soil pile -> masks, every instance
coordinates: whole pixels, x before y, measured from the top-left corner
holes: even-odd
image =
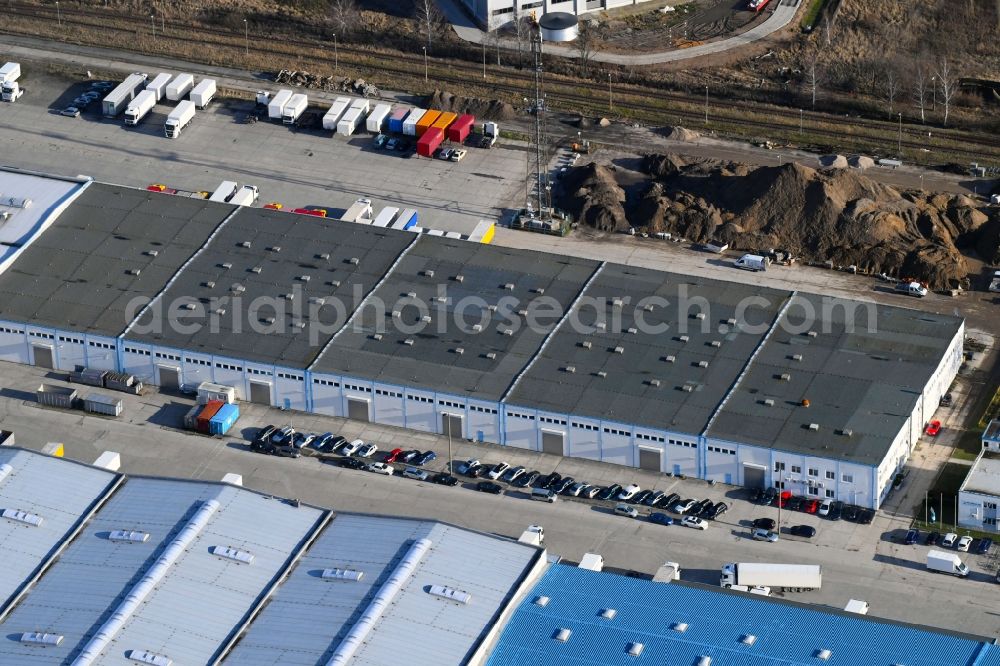
[[[845,169],[848,165],[848,161],[843,155],[824,155],[819,157],[820,164],[823,168],[834,169]]]
[[[692,142],[700,138],[700,134],[694,131],[678,126],[667,126],[663,131],[665,137],[672,140],[687,142]]]
[[[499,121],[512,120],[517,114],[512,105],[495,100],[485,100],[460,96],[442,90],[437,90],[427,99],[427,108],[435,109],[460,114],[471,114],[481,119]]]
[[[988,262],[1000,253],[996,245],[1000,232],[1000,216],[967,197],[896,190],[849,170],[820,171],[792,163],[776,167],[750,167],[744,164],[690,163],[674,155],[649,155],[642,166],[649,181],[623,189],[616,180],[614,172],[596,163],[581,167],[564,177],[566,184],[559,205],[575,215],[578,221],[608,231],[624,231],[630,226],[650,234],[666,232],[698,243],[719,238],[736,250],[759,251],[783,247],[804,260],[856,267],[862,271],[920,278],[936,289],[956,286],[969,273],[961,249],[974,250]]]

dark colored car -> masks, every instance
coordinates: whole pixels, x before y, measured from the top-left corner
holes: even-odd
[[[655,506],[658,501],[664,497],[666,493],[663,491],[655,490],[651,490],[648,498],[643,502],[648,506]]]
[[[537,471],[533,471],[525,472],[525,473],[516,478],[512,485],[516,487],[523,488],[528,487],[538,479],[541,474]]]
[[[827,517],[830,520],[836,521],[841,519],[843,515],[844,504],[840,501],[834,501],[832,504],[831,509]]]
[[[539,481],[539,487],[546,489],[553,490],[557,485],[561,483],[562,479],[561,475],[555,472],[553,472],[547,477],[543,484],[541,478]]]
[[[622,488],[619,484],[612,484],[599,492],[597,496],[597,500],[609,500],[616,496],[621,492]]]
[[[761,503],[768,505],[772,505],[776,502],[778,497],[778,493],[777,489],[773,487],[768,487],[765,491],[763,495]]]
[[[662,498],[656,502],[655,506],[662,508],[668,508],[674,505],[682,497],[677,493],[670,493],[670,494]]]
[[[433,483],[448,486],[456,486],[459,480],[454,476],[445,472],[441,472],[433,475],[430,479]]]
[[[564,493],[568,489],[575,483],[575,479],[572,477],[564,477],[551,489],[557,493]]]
[[[702,512],[701,517],[715,520],[727,511],[729,507],[726,503],[719,501]]]
[[[464,474],[471,478],[477,478],[479,472],[485,468],[485,466],[481,464],[474,465],[469,465],[464,468]]]
[[[389,463],[398,462],[399,458],[404,452],[404,450],[400,448],[395,448],[386,455],[384,462]]]
[[[862,524],[871,524],[876,514],[874,510],[869,508],[865,509],[862,509],[858,518],[858,522]]]
[[[365,469],[367,465],[363,460],[351,457],[343,457],[338,460],[340,466],[345,468],[357,470]]]
[[[787,508],[792,511],[802,511],[805,503],[805,498],[798,496],[793,496],[787,503]]]
[[[797,525],[790,528],[789,532],[793,535],[807,538],[811,538],[815,536],[817,530],[813,527],[808,525]]]
[[[420,466],[426,465],[437,458],[436,452],[428,450],[416,456],[411,462],[413,465]]]
[[[673,518],[666,514],[657,512],[649,514],[649,521],[653,523],[662,525],[666,526],[673,525],[674,521]]]
[[[265,454],[274,454],[276,448],[268,442],[255,439],[250,443],[250,450],[254,452]]]
[[[904,545],[912,545],[916,544],[919,538],[919,531],[915,529],[909,529],[904,538]]]
[[[703,513],[714,506],[714,502],[709,499],[703,499],[697,504],[693,510],[688,513],[691,515],[699,516]]]
[[[262,443],[268,440],[268,438],[277,430],[276,426],[272,425],[267,425],[259,430],[254,437],[253,441]]]
[[[503,490],[501,485],[491,481],[481,481],[476,484],[476,490],[492,494],[498,495],[502,494]]]
[[[748,500],[752,503],[757,504],[761,503],[764,495],[764,490],[761,488],[753,488],[750,493]]]
[[[641,491],[632,497],[629,503],[636,504],[645,504],[649,497],[652,495],[653,491],[648,489]]]
[[[476,467],[475,467],[473,471],[476,478],[481,478],[486,476],[492,470],[494,466],[489,464],[482,464]]]
[[[843,515],[844,519],[853,522],[857,522],[859,518],[861,512],[861,508],[857,506],[852,505],[844,506]]]
[[[333,451],[340,447],[344,443],[346,442],[346,438],[342,436],[337,435],[329,438],[322,442],[317,446],[318,450],[325,451]]]
[[[989,538],[984,538],[977,541],[976,544],[975,551],[977,554],[984,555],[988,554],[993,544],[993,540]]]
[[[924,544],[929,545],[936,545],[940,542],[941,536],[939,532],[934,531],[929,533]]]
[[[408,450],[401,454],[400,455],[397,461],[404,463],[410,463],[417,457],[422,453],[418,450]]]
[[[768,518],[759,518],[754,520],[752,526],[755,528],[767,530],[774,530],[776,525],[775,520]]]

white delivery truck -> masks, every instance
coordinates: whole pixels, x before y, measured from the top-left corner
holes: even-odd
[[[901,282],[895,285],[895,291],[905,294],[921,298],[927,295],[928,291],[924,286],[917,282]]]
[[[292,90],[282,89],[273,96],[268,103],[268,119],[273,120],[280,121],[282,117],[282,112],[284,107],[293,95]]]
[[[237,193],[239,186],[237,182],[233,181],[223,181],[210,196],[208,200],[218,202],[227,202]]]
[[[385,228],[389,227],[394,220],[400,209],[396,207],[387,207],[382,209],[378,215],[374,219],[372,226],[375,227]]]
[[[160,73],[150,82],[146,85],[146,89],[154,92],[156,101],[158,102],[165,98],[166,88],[172,78],[172,75],[168,73]]]
[[[389,104],[377,104],[368,116],[366,122],[366,128],[369,132],[376,133],[381,133],[388,117],[391,112],[392,108]]]
[[[350,107],[338,123],[337,130],[338,135],[346,138],[352,135],[356,130],[360,124],[363,118],[361,109]]]
[[[13,62],[6,62],[0,70],[0,97],[2,97],[3,101],[14,102],[23,94],[24,90],[20,88],[18,81],[21,73],[21,68],[19,63]]]
[[[259,195],[257,187],[252,185],[244,185],[229,199],[229,203],[241,206],[250,206],[257,201]]]
[[[0,83],[5,83],[9,81],[16,81],[20,77],[21,71],[20,64],[15,62],[6,62],[0,69]]]
[[[196,112],[194,103],[189,100],[182,100],[168,116],[164,126],[166,138],[176,138],[180,136],[181,132],[193,119]]]
[[[288,101],[283,108],[281,117],[283,124],[290,125],[295,123],[306,109],[308,105],[308,97],[304,94],[300,93],[292,96]]]
[[[767,259],[764,257],[759,255],[745,254],[734,262],[734,266],[735,266],[744,270],[757,271],[766,271]]]
[[[821,589],[822,573],[820,565],[781,564],[767,563],[729,563],[722,566],[720,585],[725,588],[740,586],[750,588],[759,586],[788,591],[796,591]]]
[[[953,575],[960,577],[965,577],[969,575],[969,568],[960,558],[957,554],[936,550],[932,550],[927,553],[927,560],[926,565],[928,570]]]
[[[216,79],[204,79],[191,91],[190,98],[197,108],[204,109],[211,101],[214,97],[217,91]]]
[[[156,96],[154,91],[147,89],[142,91],[130,102],[125,111],[125,120],[124,122],[126,126],[135,126],[154,108],[156,101]]]
[[[124,110],[127,106],[144,87],[147,79],[147,75],[143,73],[134,73],[130,75],[107,95],[102,102],[102,112],[105,117],[115,117]]]
[[[324,130],[336,131],[338,123],[351,104],[351,99],[348,97],[338,97],[322,119],[322,126]]]
[[[166,98],[171,101],[179,101],[183,99],[194,86],[194,78],[192,74],[186,73],[180,73],[166,86]]]
[[[417,124],[426,112],[426,109],[414,108],[406,118],[403,123],[403,134],[407,136],[415,137],[417,129],[416,128]]]
[[[539,525],[529,525],[519,538],[518,542],[541,547],[544,543],[544,528]]]
[[[349,222],[361,222],[370,223],[372,215],[372,203],[369,199],[363,198],[359,198],[345,213],[340,219]]]

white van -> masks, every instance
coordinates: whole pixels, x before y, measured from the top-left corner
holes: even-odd
[[[534,488],[531,493],[530,497],[532,500],[543,501],[550,503],[556,502],[558,498],[555,492],[551,490],[542,488]]]
[[[895,290],[901,293],[921,298],[928,294],[928,290],[919,283],[917,282],[902,282],[895,285]]]
[[[762,271],[766,270],[767,261],[765,257],[758,255],[745,254],[734,262],[734,265],[738,268],[753,271]]]

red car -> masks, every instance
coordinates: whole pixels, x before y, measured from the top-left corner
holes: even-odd
[[[397,462],[399,457],[405,451],[400,448],[396,448],[391,451],[385,458],[385,462],[390,463]]]
[[[818,510],[820,503],[818,500],[808,500],[804,506],[804,511],[811,514],[815,514]]]
[[[792,496],[791,491],[782,491],[779,496],[778,504],[780,508],[785,508],[787,504],[790,500]]]
[[[328,212],[324,209],[318,209],[296,208],[291,211],[292,213],[315,216],[320,217],[326,217]]]
[[[941,429],[941,422],[938,420],[931,420],[927,425],[925,429],[926,434],[930,436],[937,436]]]

